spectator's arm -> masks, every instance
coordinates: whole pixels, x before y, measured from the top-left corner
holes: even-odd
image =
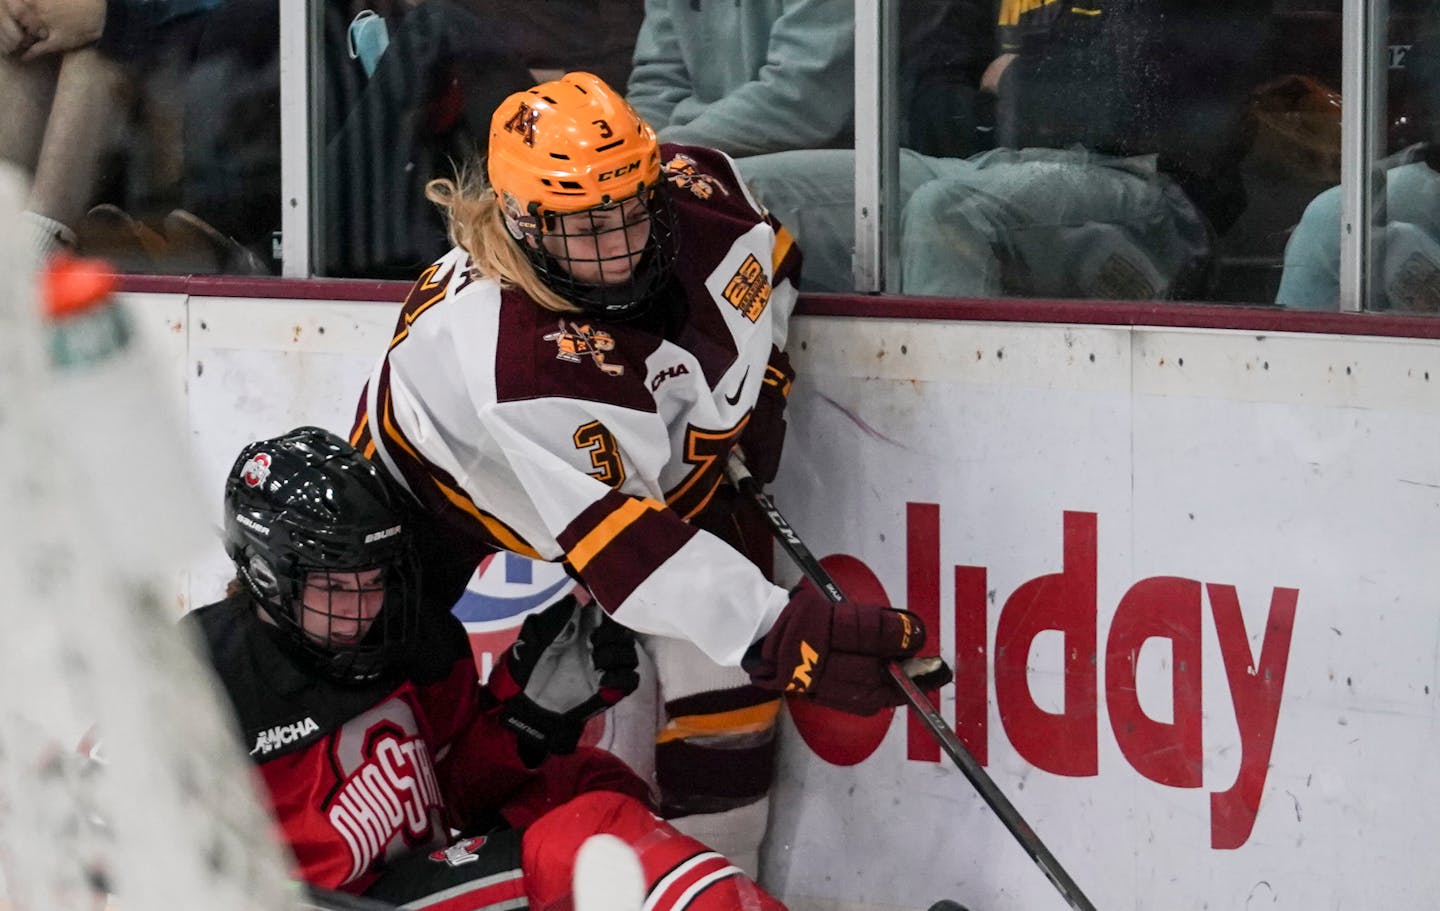
[[[104,28],[97,45],[101,51],[114,58],[127,59],[137,56],[148,48],[156,30],[167,23],[192,14],[209,11],[221,5],[222,0],[105,0]]]
[[[658,131],[669,125],[674,108],[681,101],[691,96],[693,87],[688,69],[684,61],[667,0],[646,0],[644,17],[637,38],[632,69],[628,80],[627,99],[642,117]]]
[[[682,104],[659,134],[664,141],[715,147],[739,157],[789,149],[827,146],[853,128],[854,86],[854,4],[832,0],[785,0],[783,11],[772,27],[766,61],[755,78],[708,105]]]

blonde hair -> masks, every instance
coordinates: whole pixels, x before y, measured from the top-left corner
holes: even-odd
[[[455,179],[439,178],[430,180],[425,187],[425,196],[441,209],[445,217],[451,242],[468,251],[474,268],[481,276],[521,291],[540,307],[557,313],[578,313],[582,308],[562,297],[545,284],[527,257],[519,242],[512,237],[505,225],[502,207],[497,196],[477,167],[467,166],[458,169]]]

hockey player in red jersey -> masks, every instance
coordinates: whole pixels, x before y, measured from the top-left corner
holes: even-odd
[[[593,608],[568,599],[531,616],[481,688],[464,628],[452,615],[420,610],[413,540],[401,493],[346,440],[310,426],[244,447],[226,480],[225,539],[238,579],[226,599],[188,614],[183,623],[201,639],[233,708],[300,878],[317,887],[361,894],[392,904],[455,911],[526,908],[569,911],[575,852],[590,835],[617,836],[636,852],[648,893],[645,906],[664,911],[784,910],[724,857],[666,825],[650,812],[648,787],[616,758],[575,744],[586,719],[635,689],[634,636]]]
[[[904,700],[885,674],[884,660],[914,655],[926,638],[915,615],[866,604],[831,605],[810,587],[792,594],[770,582],[747,554],[770,550],[769,537],[747,540],[731,512],[737,499],[723,478],[727,455],[740,446],[756,478],[774,479],[785,429],[784,404],[794,374],[784,350],[801,258],[791,235],[751,197],[728,156],[711,149],[658,144],[654,132],[616,92],[592,74],[572,73],[509,97],[493,116],[485,174],[431,182],[429,195],[446,211],[456,248],[424,271],[404,307],[393,339],[362,393],[351,440],[423,503],[431,519],[423,530],[427,601],[448,610],[483,554],[499,549],[564,564],[612,618],[638,632],[657,669],[666,722],[657,737],[655,765],[663,815],[678,828],[712,844],[754,873],[767,818],[778,696],[786,690],[865,715]]]

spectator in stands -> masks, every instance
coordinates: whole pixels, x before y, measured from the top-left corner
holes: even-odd
[[[485,8],[476,10],[507,24],[513,51],[527,64],[536,82],[557,78],[567,71],[592,72],[611,86],[626,85],[631,70],[637,36],[644,14],[644,0],[480,0],[469,0]]]
[[[189,613],[181,623],[196,635],[223,685],[301,878],[313,886],[365,895],[393,906],[479,909],[524,906],[541,911],[572,907],[572,871],[579,846],[594,833],[615,835],[637,852],[649,908],[784,910],[722,857],[652,816],[647,786],[612,756],[575,745],[586,719],[634,690],[637,680],[634,638],[595,607],[568,598],[529,618],[481,688],[466,633],[452,614],[421,611],[411,525],[402,493],[346,441],[318,428],[304,427],[244,446],[225,481],[225,546],[238,574],[227,598]]]
[[[1440,33],[1440,14],[1433,2],[1419,24],[1419,30],[1404,62],[1414,123],[1406,124],[1433,138],[1404,148],[1376,165],[1385,172],[1385,223],[1380,230],[1381,260],[1374,266],[1379,287],[1374,301],[1361,302],[1363,306],[1402,312],[1440,313],[1440,140]],[[1276,303],[1298,309],[1337,310],[1339,302],[1342,187],[1335,186],[1317,195],[1307,206],[1287,243]]]
[[[76,227],[93,200],[101,161],[120,106],[119,96],[128,76],[123,65],[145,50],[161,25],[213,6],[219,0],[172,0],[168,3],[125,0],[14,0],[0,6],[0,124],[0,156],[34,174],[27,214],[37,257],[43,258],[58,249],[77,245]]]
[[[374,15],[369,4],[331,1],[326,5],[326,79],[323,84],[324,154],[321,184],[323,207],[321,272],[330,275],[409,279],[446,248],[444,223],[423,195],[426,181],[451,171],[451,164],[483,152],[490,114],[504,97],[533,83],[528,67],[516,52],[512,26],[478,0],[426,0],[416,3],[393,3],[388,15]],[[387,36],[369,51],[362,28]]]
[[[852,145],[854,89],[854,4],[832,0],[749,0],[697,3],[686,0],[647,0],[626,97],[663,141],[709,146],[738,157],[792,149],[834,148]]]
[[[236,243],[190,213],[175,207],[180,155],[173,140],[180,132],[178,120],[180,68],[188,65],[195,31],[221,0],[12,0],[0,12],[0,49],[10,53],[0,60],[0,117],[8,126],[0,137],[0,154],[34,170],[30,217],[39,256],[59,247],[79,247],[87,254],[107,257],[120,268],[150,271],[215,271],[246,266],[250,258]],[[166,204],[153,228],[114,203],[118,191]],[[154,147],[133,148],[129,119],[137,106],[148,109]],[[143,162],[152,173],[143,175],[123,167],[127,160]]]
[[[591,74],[572,73],[511,97],[494,113],[485,180],[435,181],[431,195],[447,212],[457,247],[422,273],[359,403],[351,442],[383,464],[429,510],[426,589],[439,607],[450,608],[484,555],[505,550],[564,564],[616,620],[640,632],[656,667],[667,719],[654,753],[663,815],[753,871],[766,824],[779,693],[788,689],[864,715],[903,701],[878,656],[911,654],[923,644],[917,617],[870,604],[829,605],[812,586],[791,594],[769,582],[758,564],[772,552],[771,540],[736,521],[736,493],[723,481],[727,455],[742,446],[755,478],[768,483],[778,468],[792,373],[784,349],[800,254],[784,228],[757,208],[727,157],[709,148],[665,144],[616,92]]]
[[[998,148],[964,161],[935,161],[936,177],[912,194],[904,210],[902,236],[903,290],[910,294],[990,297],[1012,294],[1028,296],[1155,299],[1197,297],[1205,292],[1214,236],[1229,226],[1246,204],[1238,167],[1244,151],[1243,102],[1255,83],[1266,18],[1264,11],[1246,0],[1144,0],[1036,3],[1005,0],[1000,17],[1002,53],[987,70],[981,87],[996,94]]]
[[[686,0],[648,0],[626,96],[666,141],[703,143],[737,157],[740,172],[760,200],[793,230],[806,251],[804,290],[841,291],[853,289],[854,209],[854,3],[831,0],[743,0],[703,3]],[[901,6],[901,97],[904,101],[900,199],[934,174],[922,154],[961,155],[975,151],[981,126],[974,85],[991,54],[992,0],[910,0]]]
[[[446,248],[444,221],[423,196],[426,181],[451,171],[451,163],[483,152],[490,113],[503,97],[533,83],[532,71],[572,67],[571,58],[625,78],[640,17],[639,0],[545,0],[331,0],[325,4],[322,97],[321,239],[318,268],[322,274],[379,278],[409,278]],[[206,25],[187,86],[185,206],[267,261],[280,220],[279,156],[278,4],[275,0],[230,0]]]

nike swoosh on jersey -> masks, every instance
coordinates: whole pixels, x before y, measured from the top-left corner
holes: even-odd
[[[724,396],[725,400],[729,405],[733,406],[737,404],[741,396],[745,383],[748,378],[748,374],[749,368],[747,367],[738,386],[733,396],[728,395]]]

